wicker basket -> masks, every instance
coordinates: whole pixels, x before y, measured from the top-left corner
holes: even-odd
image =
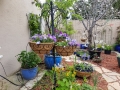
[[[54,43],[43,43],[37,44],[34,42],[29,42],[29,44],[31,48],[35,53],[40,54],[49,54],[50,53],[50,49],[51,51],[54,45]]]
[[[82,42],[84,42],[88,39],[81,39]]]
[[[59,46],[54,47],[56,48],[56,52],[62,56],[69,56],[73,54],[77,47],[78,46],[65,46],[67,47]]]
[[[76,70],[76,76],[81,77],[86,77],[86,78],[91,76],[92,72],[83,72]]]

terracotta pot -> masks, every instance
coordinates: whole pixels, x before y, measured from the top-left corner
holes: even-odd
[[[36,44],[36,42],[29,42],[29,44],[31,48],[35,53],[40,54],[49,54],[50,53],[50,49],[51,51],[54,45],[54,43],[44,43]]]
[[[56,51],[59,55],[64,56],[69,56],[73,54],[77,47],[78,46],[65,46],[67,47],[59,46],[55,46]]]
[[[83,72],[76,70],[76,76],[81,77],[86,77],[86,78],[91,76],[92,72]]]

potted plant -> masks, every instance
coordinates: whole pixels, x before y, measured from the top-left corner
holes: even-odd
[[[27,80],[33,79],[37,74],[38,70],[38,67],[37,66],[39,62],[40,64],[41,60],[38,55],[34,52],[21,51],[21,53],[17,55],[18,58],[17,59],[21,64],[21,68],[20,72],[21,72],[23,78]]]
[[[100,51],[102,51],[103,48],[101,44],[97,44],[96,47],[97,45],[97,50]]]
[[[97,63],[100,63],[102,60],[103,59],[96,54],[94,54],[94,58],[91,60]]]
[[[76,56],[80,57],[82,60],[89,60],[90,56],[88,51],[86,50],[78,50],[75,52]]]
[[[63,56],[69,56],[73,54],[76,49],[78,45],[76,42],[76,40],[73,40],[68,37],[67,37],[65,41],[57,42],[56,41],[55,48],[57,53]]]
[[[120,68],[120,55],[117,55],[117,59],[119,68]]]
[[[75,64],[76,75],[79,77],[89,77],[92,73],[94,71],[92,65],[88,64],[89,63],[81,62],[83,63],[79,63]]]
[[[54,57],[52,53],[48,54],[46,54],[45,57],[45,64],[47,69],[52,69],[52,68],[54,65]],[[55,54],[55,65],[58,66],[61,64],[62,58],[59,54]]]
[[[35,34],[35,35],[31,37],[31,42],[30,40],[29,44],[33,51],[37,53],[38,54],[46,54],[50,53],[50,49],[51,51],[54,45],[54,42],[56,42],[56,37],[51,35],[52,34],[45,34],[41,35],[39,34]]]
[[[112,46],[110,45],[105,44],[104,47],[104,53],[107,54],[111,54]]]
[[[68,34],[67,33],[63,33],[63,32],[57,29],[55,29],[56,36],[57,42],[64,41],[65,41],[66,37],[68,37]]]

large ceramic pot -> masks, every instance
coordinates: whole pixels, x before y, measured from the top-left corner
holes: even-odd
[[[53,55],[45,55],[45,64],[47,69],[52,69],[52,68],[54,65],[54,59]],[[60,65],[62,60],[62,57],[58,55],[55,55],[55,63],[56,65]]]
[[[30,80],[35,78],[37,74],[38,70],[38,67],[33,67],[35,68],[25,69],[21,68],[20,72],[21,72],[22,77],[27,80]]]
[[[77,47],[78,46],[65,46],[67,47],[59,46],[55,46],[56,51],[59,55],[64,56],[68,56],[72,55],[75,51]]]
[[[115,51],[119,51],[119,49],[120,45],[116,45],[114,49]]]
[[[49,54],[50,53],[50,49],[51,51],[54,45],[54,43],[44,43],[36,44],[36,42],[29,42],[29,44],[32,50],[38,54]]]

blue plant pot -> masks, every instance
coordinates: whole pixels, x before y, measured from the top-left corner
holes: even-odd
[[[119,51],[120,45],[116,45],[114,49],[116,50],[114,51]]]
[[[38,70],[38,67],[33,67],[35,68],[25,69],[21,69],[21,73],[23,78],[27,80],[30,80],[35,78],[37,74]]]
[[[117,50],[120,54],[120,47],[118,47]]]
[[[88,45],[88,43],[86,48],[85,45],[85,44],[80,44],[80,49],[87,49]]]
[[[45,55],[45,64],[47,69],[52,69],[52,68],[54,65],[54,59],[52,55]],[[62,60],[61,56],[55,56],[55,59],[56,65],[60,65]]]

